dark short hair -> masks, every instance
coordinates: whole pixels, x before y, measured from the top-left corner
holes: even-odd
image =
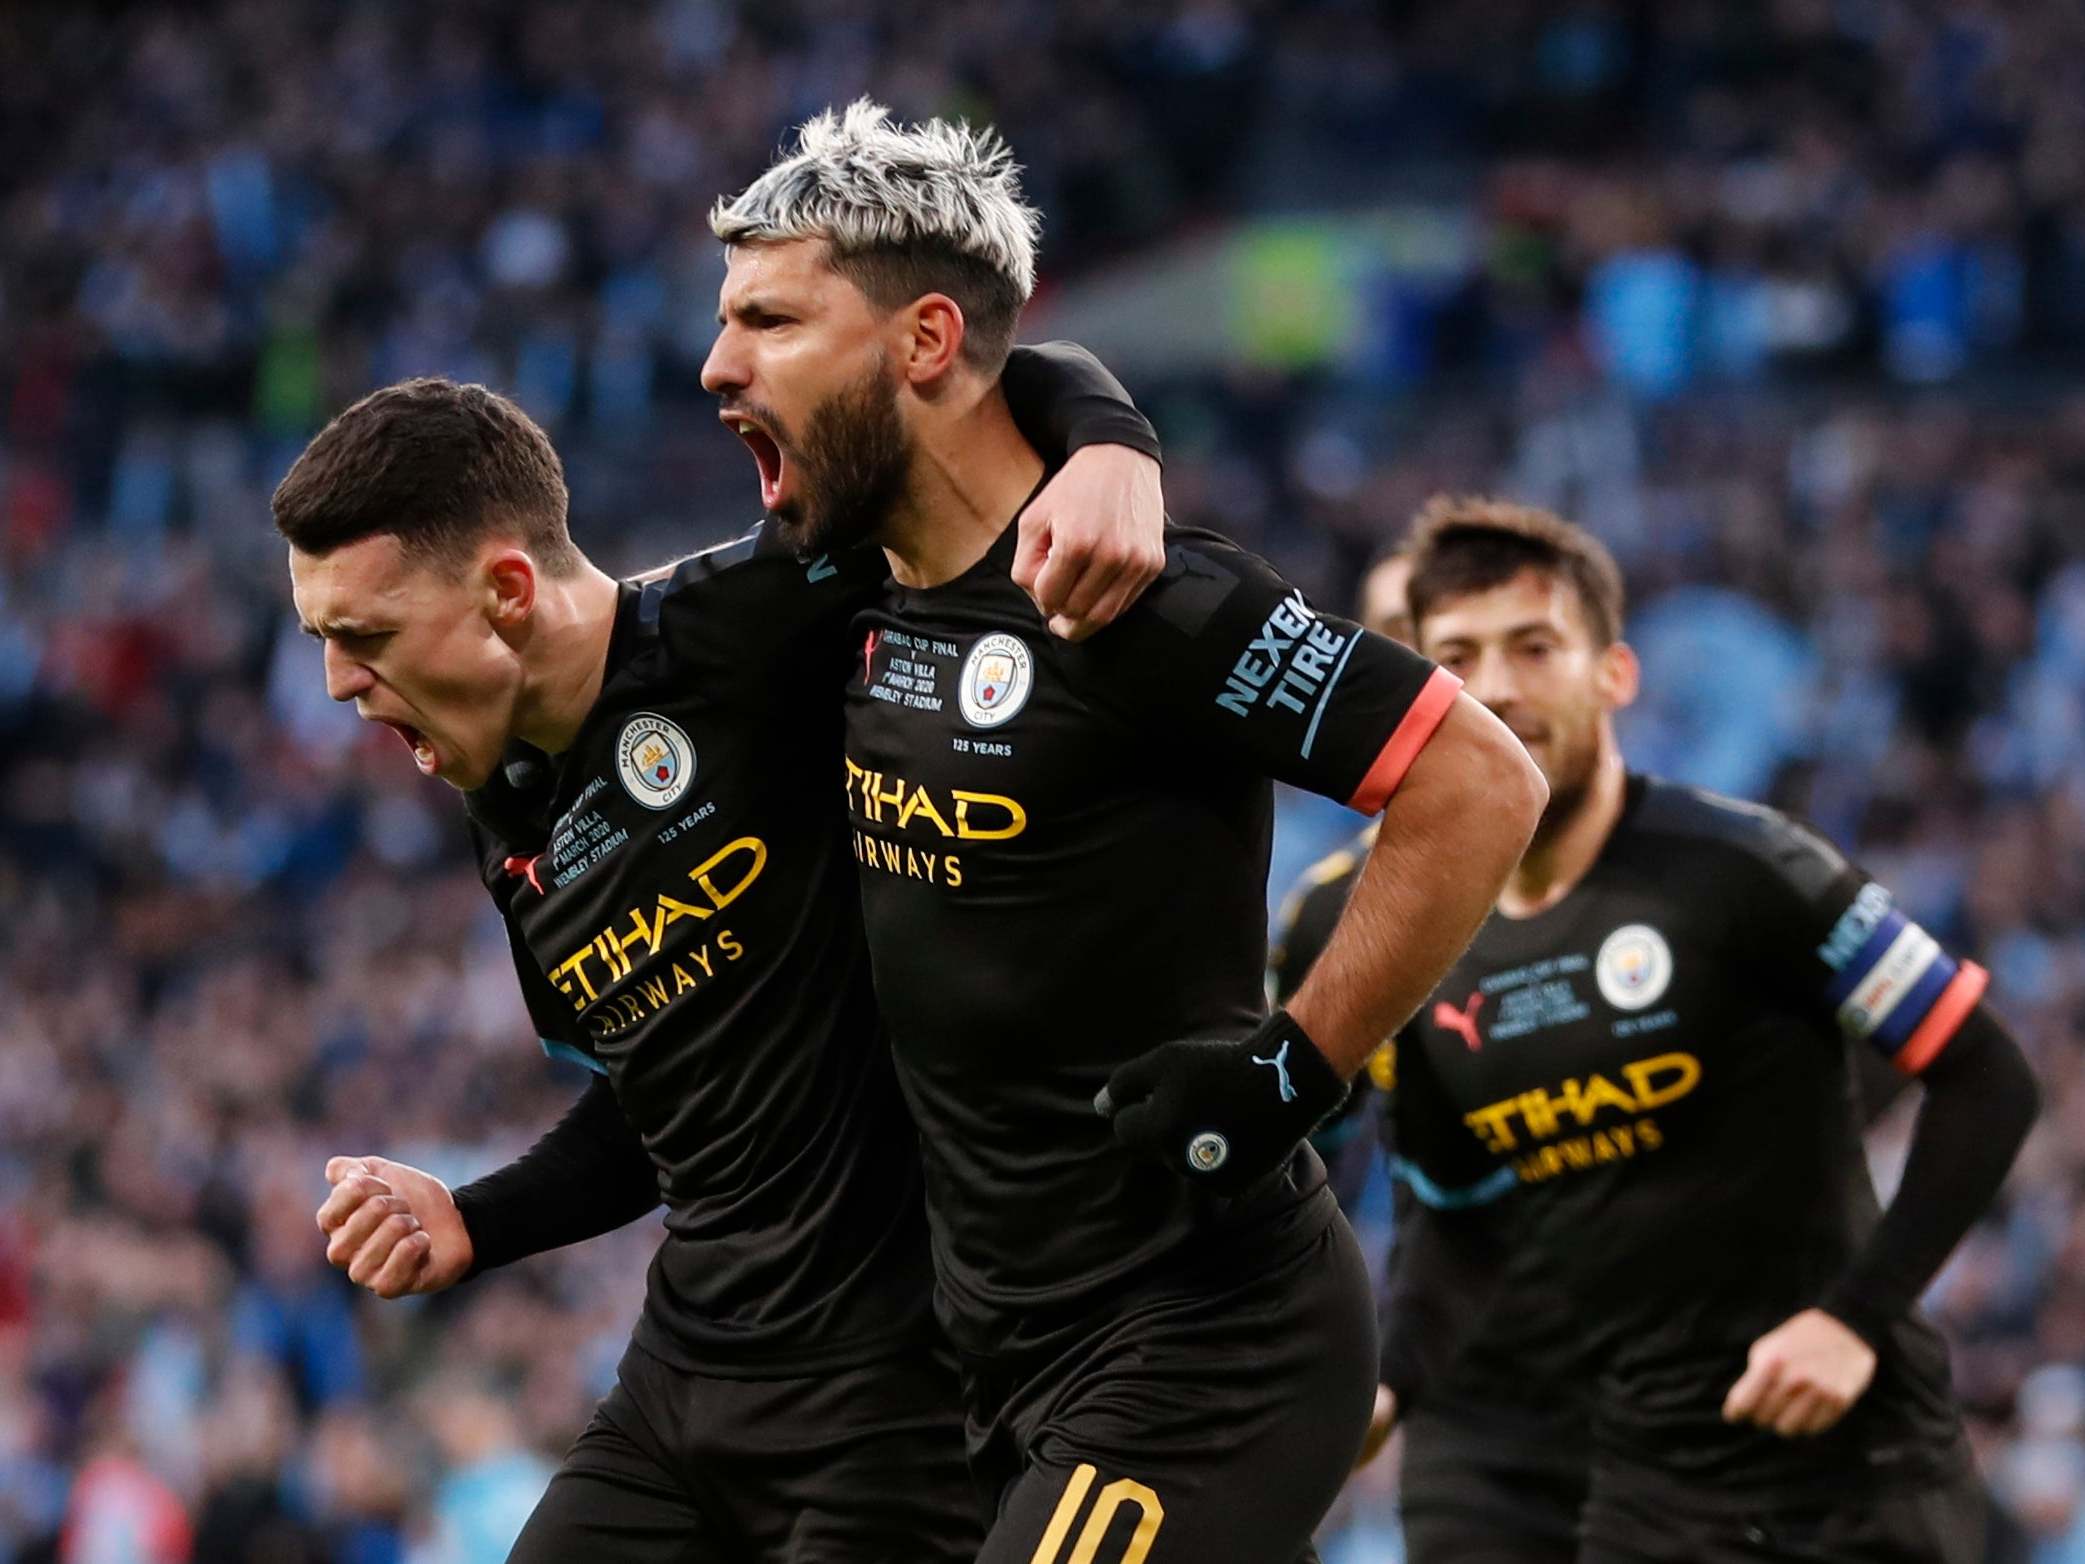
[[[1025,302],[1013,281],[988,262],[934,238],[895,243],[878,243],[852,252],[828,239],[829,260],[834,270],[854,284],[877,309],[889,313],[931,293],[945,294],[957,304],[965,322],[961,353],[974,369],[988,376],[1000,373],[1010,355]]]
[[[396,535],[408,555],[447,566],[461,565],[478,543],[497,530],[512,530],[548,576],[568,576],[581,562],[567,530],[568,494],[559,458],[544,431],[515,404],[482,386],[420,377],[384,387],[343,410],[313,439],[274,492],[271,504],[276,528],[295,548],[318,557],[373,535]]]
[[[1414,564],[1406,592],[1415,626],[1448,600],[1494,589],[1530,568],[1567,581],[1578,599],[1596,645],[1604,647],[1620,638],[1624,614],[1623,576],[1609,550],[1588,531],[1544,509],[1485,497],[1436,495],[1416,515],[1408,541]]]

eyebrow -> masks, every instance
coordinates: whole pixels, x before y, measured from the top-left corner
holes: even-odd
[[[363,621],[322,616],[317,622],[299,620],[299,629],[304,634],[318,639],[363,637],[383,633],[382,628]]]
[[[1563,635],[1564,631],[1551,620],[1527,621],[1510,627],[1499,633],[1497,638],[1508,642],[1522,639],[1535,634]],[[1452,635],[1433,637],[1433,644],[1439,648],[1474,645],[1482,638],[1474,634],[1459,633]]]
[[[731,318],[746,321],[756,317],[771,316],[779,313],[779,304],[770,295],[754,294],[733,301],[728,307],[720,305],[717,315],[718,324],[723,325]]]

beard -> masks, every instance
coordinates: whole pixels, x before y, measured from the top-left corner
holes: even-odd
[[[806,418],[801,439],[787,452],[797,469],[796,495],[776,504],[774,518],[779,536],[799,555],[809,557],[846,550],[872,538],[905,488],[910,462],[910,445],[898,406],[897,391],[881,354],[858,380],[833,394]]]
[[[1600,751],[1597,725],[1590,726],[1583,732],[1570,734],[1568,741],[1560,744],[1557,726],[1551,725],[1551,742],[1556,758],[1547,765],[1537,760],[1551,793],[1534,833],[1530,851],[1552,841],[1586,807],[1598,769]]]

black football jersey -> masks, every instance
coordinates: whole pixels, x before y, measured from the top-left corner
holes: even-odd
[[[1879,1216],[1862,1149],[1847,1039],[1876,1049],[1913,1074],[1941,1050],[1982,993],[1983,971],[1952,958],[1824,840],[1770,810],[1632,777],[1621,822],[1586,878],[1555,906],[1528,918],[1493,917],[1397,1041],[1389,1138],[1400,1171],[1423,1201],[1461,1220],[1497,1221],[1513,1247],[1502,1289],[1468,1353],[1434,1395],[1480,1419],[1488,1402],[1561,1418],[1569,1380],[1590,1380],[1599,1459],[1723,1494],[1844,1490],[1849,1480],[1914,1472],[1941,1459],[1957,1438],[1943,1345],[1915,1314],[1890,1330],[1871,1389],[1829,1434],[1795,1442],[1720,1418],[1753,1340],[1826,1296]]]
[[[602,693],[569,750],[554,759],[518,753],[500,779],[468,800],[486,882],[509,925],[525,995],[546,1045],[604,1075],[656,1167],[668,1217],[635,1339],[666,1361],[712,1373],[804,1374],[867,1359],[932,1328],[915,1143],[880,1037],[846,826],[833,789],[850,618],[880,592],[886,568],[878,550],[803,564],[762,529],[681,563],[668,578],[622,589]]]
[[[1208,534],[1170,533],[1166,571],[1119,623],[1078,646],[1051,638],[1009,575],[1012,527],[958,579],[928,590],[898,589],[859,619],[848,703],[845,788],[877,987],[908,1100],[920,1128],[944,1321],[966,1352],[991,1356],[1039,1350],[1112,1294],[1194,1264],[1257,1266],[1319,1232],[1330,1215],[1317,1156],[1303,1149],[1287,1168],[1237,1199],[1215,1197],[1120,1149],[1092,1103],[1115,1066],[1170,1038],[1243,1036],[1263,1017],[1271,777],[1377,812],[1454,699],[1458,681],[1397,645],[1318,611],[1261,561]]]

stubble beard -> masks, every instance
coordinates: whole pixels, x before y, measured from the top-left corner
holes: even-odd
[[[1599,743],[1595,732],[1587,734],[1584,741],[1562,757],[1555,775],[1544,772],[1551,794],[1530,842],[1530,852],[1547,847],[1583,812],[1589,802],[1599,763]]]

